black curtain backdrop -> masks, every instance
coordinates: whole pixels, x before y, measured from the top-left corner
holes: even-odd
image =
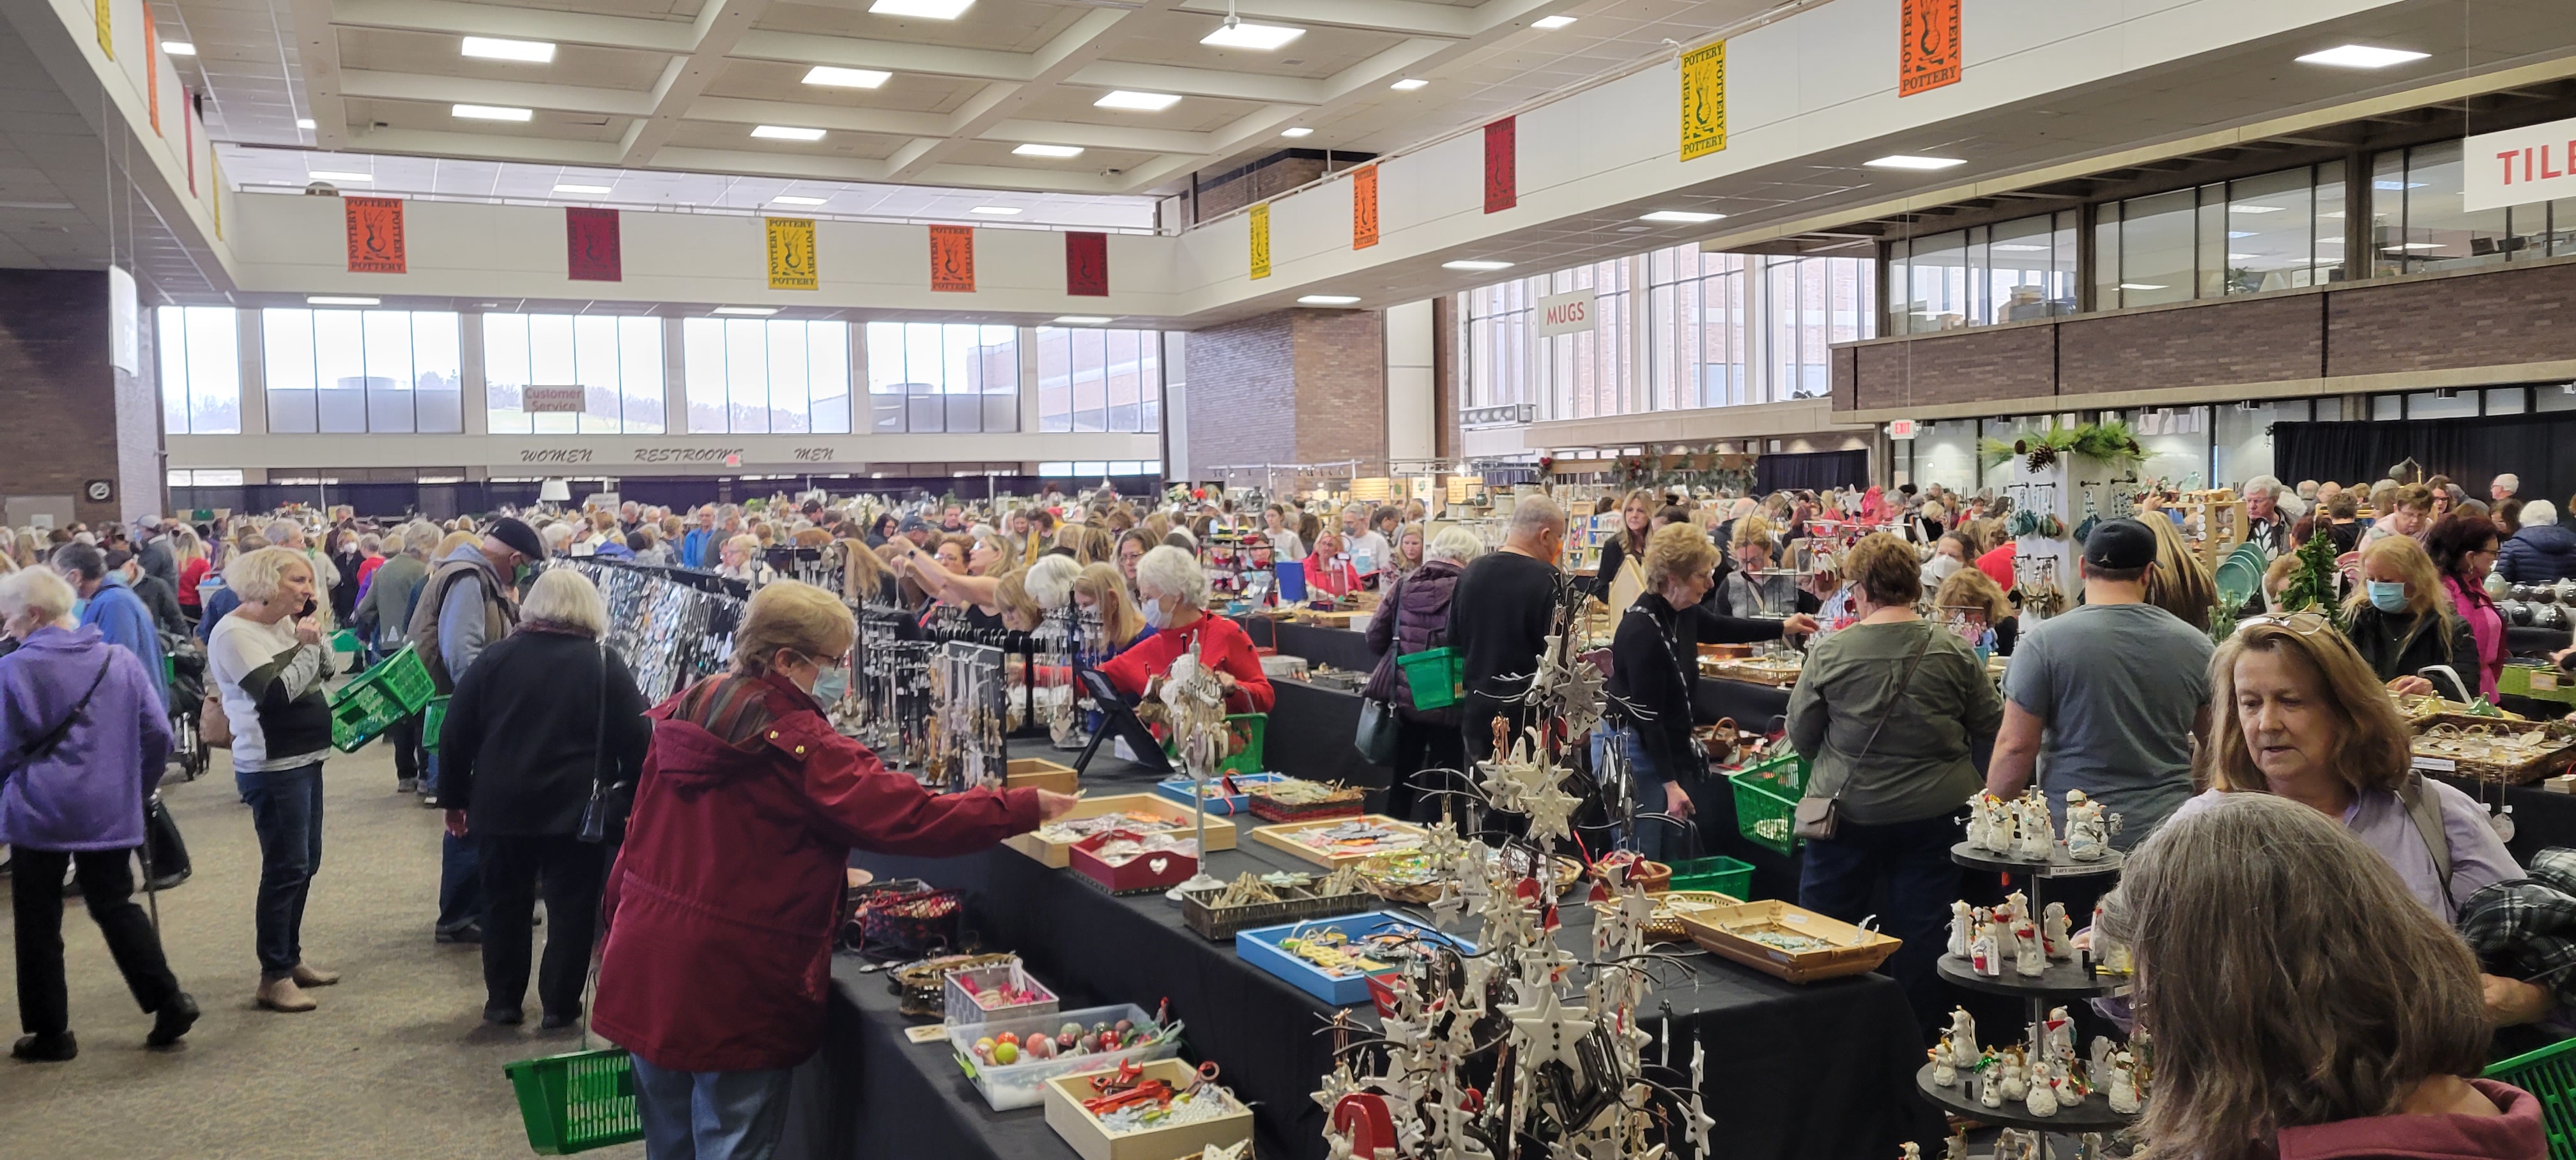
[[[2388,476],[2390,467],[2412,457],[2428,475],[2445,475],[2483,503],[2491,477],[2508,472],[2519,475],[2521,499],[2545,498],[2564,505],[2576,487],[2576,455],[2563,450],[2576,435],[2576,411],[2434,420],[2384,421],[2285,422],[2272,425],[2275,476],[2293,483],[2308,479],[2366,484]]]
[[[1865,450],[1759,455],[1754,468],[1757,494],[1794,489],[1820,491],[1830,488],[1864,488],[1869,486],[1869,453]]]

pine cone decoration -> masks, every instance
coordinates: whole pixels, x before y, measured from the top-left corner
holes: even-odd
[[[2037,443],[2030,447],[2026,461],[2028,470],[2035,472],[2045,470],[2057,461],[2057,452],[2046,443]]]

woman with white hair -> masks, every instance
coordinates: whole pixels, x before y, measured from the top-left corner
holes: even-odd
[[[1140,609],[1148,626],[1157,630],[1102,666],[1100,670],[1119,691],[1133,697],[1147,696],[1184,651],[1194,653],[1227,690],[1229,712],[1268,713],[1275,695],[1247,633],[1232,620],[1206,614],[1209,591],[1205,572],[1193,554],[1171,546],[1153,548],[1139,562],[1136,575]]]
[[[2561,526],[2558,507],[2546,499],[2533,499],[2525,503],[2519,512],[2520,527],[2500,546],[2493,570],[2511,584],[2543,584],[2576,576],[2576,530]]]
[[[775,571],[764,559],[764,550],[755,536],[748,534],[738,534],[724,541],[720,548],[720,564],[716,571],[719,576],[745,584],[750,591],[755,592],[777,579]]]
[[[646,699],[622,659],[600,642],[608,615],[593,582],[567,567],[541,573],[523,601],[519,629],[483,650],[459,680],[441,732],[438,793],[451,833],[475,840],[487,906],[481,952],[487,993],[484,1020],[509,1026],[522,1022],[532,951],[531,917],[541,889],[549,919],[547,945],[537,984],[545,1028],[565,1027],[577,1019],[605,875],[650,738]]]
[[[1463,526],[1453,525],[1439,531],[1425,548],[1420,566],[1402,574],[1382,601],[1379,614],[1371,617],[1366,636],[1370,648],[1382,656],[1366,688],[1366,696],[1392,704],[1399,722],[1397,748],[1385,812],[1404,821],[1428,821],[1438,818],[1438,806],[1426,799],[1431,792],[1448,787],[1424,776],[1426,771],[1447,770],[1463,777],[1468,766],[1456,699],[1439,708],[1416,708],[1417,695],[1399,657],[1446,647],[1451,596],[1466,566],[1485,552],[1481,538]],[[1419,526],[1407,526],[1405,536],[1419,536]]]

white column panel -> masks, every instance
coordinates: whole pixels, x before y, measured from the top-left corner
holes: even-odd
[[[483,334],[484,315],[479,312],[459,312],[459,333],[461,373],[460,404],[463,433],[468,436],[485,436],[489,434],[489,398],[487,386]]]
[[[1392,460],[1429,459],[1436,454],[1435,424],[1436,417],[1433,363],[1436,336],[1432,303],[1427,300],[1387,308],[1384,321],[1385,327],[1387,455]]]
[[[1167,331],[1162,334],[1162,364],[1165,380],[1161,421],[1165,463],[1164,477],[1169,480],[1190,480],[1195,478],[1187,436],[1187,360],[1185,332]]]

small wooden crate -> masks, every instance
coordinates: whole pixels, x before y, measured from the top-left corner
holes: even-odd
[[[1046,1122],[1084,1160],[1193,1160],[1209,1146],[1231,1147],[1249,1140],[1254,1132],[1254,1115],[1237,1100],[1237,1112],[1203,1121],[1112,1137],[1083,1104],[1094,1095],[1090,1083],[1093,1077],[1115,1074],[1114,1069],[1054,1077],[1045,1082],[1043,1093]],[[1176,1089],[1185,1088],[1197,1078],[1194,1067],[1180,1060],[1164,1059],[1142,1064],[1144,1078],[1164,1080]]]
[[[1366,891],[1334,895],[1318,895],[1313,887],[1274,887],[1282,901],[1221,908],[1208,905],[1227,888],[1219,886],[1184,893],[1182,906],[1185,925],[1212,942],[1229,943],[1240,930],[1363,912],[1377,907],[1380,898]]]
[[[1327,829],[1357,821],[1385,827],[1399,834],[1409,834],[1419,843],[1428,839],[1428,833],[1421,828],[1380,815],[1362,815],[1258,827],[1251,832],[1255,840],[1286,852],[1302,860],[1335,869],[1360,862],[1387,851],[1374,849],[1362,852],[1342,853],[1325,853],[1296,841],[1293,836],[1308,830]]]
[[[1678,916],[1682,926],[1697,946],[1794,984],[1869,972],[1885,961],[1900,945],[1899,939],[1859,928],[1778,900],[1765,900]],[[1824,948],[1797,952],[1784,951],[1750,939],[1746,935],[1766,928],[1813,937],[1831,945]]]
[[[1656,907],[1646,923],[1645,934],[1653,942],[1683,942],[1691,939],[1682,922],[1683,917],[1695,914],[1707,914],[1723,908],[1741,905],[1743,901],[1715,891],[1686,891],[1670,891],[1656,896]],[[1619,908],[1615,902],[1596,901],[1593,905],[1597,915],[1596,922],[1609,921]]]
[[[1064,816],[1068,819],[1079,819],[1133,810],[1171,819],[1179,823],[1183,831],[1190,830],[1193,811],[1150,793],[1085,799]],[[1063,869],[1069,866],[1072,841],[1048,842],[1033,831],[1004,839],[1005,845],[1051,868]],[[1206,820],[1205,850],[1233,850],[1237,844],[1237,829],[1232,821],[1210,815]]]
[[[1042,758],[1011,759],[1006,766],[1005,788],[1032,788],[1067,794],[1078,793],[1078,773],[1072,767]]]

